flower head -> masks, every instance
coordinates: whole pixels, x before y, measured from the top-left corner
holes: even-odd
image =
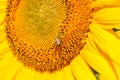
[[[120,75],[120,57],[119,59],[120,53],[119,49],[120,41],[120,37],[119,33],[120,27],[120,15],[119,17],[120,9],[119,0],[61,0],[39,0],[41,1],[35,0],[11,0],[7,1],[3,0],[0,3],[3,7],[0,7],[1,12],[0,19],[0,75],[0,79],[5,80],[51,80],[65,80],[63,79],[72,80],[97,80],[95,79],[102,80],[120,80],[119,73]],[[7,8],[6,10],[5,12],[5,8]]]

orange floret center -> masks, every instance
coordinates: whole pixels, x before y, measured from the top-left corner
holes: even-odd
[[[8,3],[7,13],[6,20],[7,25],[6,26],[6,30],[9,42],[10,42],[10,48],[12,49],[13,53],[21,63],[28,67],[35,69],[36,71],[43,72],[48,71],[46,72],[51,72],[60,70],[66,66],[70,64],[70,63],[76,56],[80,54],[80,50],[83,48],[86,42],[87,36],[88,31],[89,33],[89,26],[91,17],[92,19],[92,14],[90,4],[91,4],[91,0],[10,0]]]

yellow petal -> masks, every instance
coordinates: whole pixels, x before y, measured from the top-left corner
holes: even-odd
[[[86,41],[86,46],[85,44],[84,48],[94,51],[95,50],[97,50],[95,42],[90,32],[88,35],[88,39]]]
[[[62,69],[61,71],[58,71],[54,74],[55,76],[53,80],[64,80],[63,73]]]
[[[78,56],[72,61],[71,65],[73,74],[74,75],[76,80],[96,80],[95,75],[94,77],[93,73],[86,63],[81,56]]]
[[[5,40],[1,42],[0,45],[0,59],[2,54],[3,55],[9,52],[10,49],[8,44],[7,40]]]
[[[102,75],[100,73],[99,78],[98,80],[110,80],[112,79],[107,79]]]
[[[55,76],[52,72],[49,79],[50,80],[55,80]]]
[[[100,24],[104,26],[99,26],[102,27],[104,29],[110,30],[111,29],[112,31],[113,28],[120,29],[120,24]],[[96,22],[97,22],[97,21],[96,20]]]
[[[50,80],[50,74],[46,72],[46,73],[35,72],[35,80]]]
[[[5,28],[4,30],[2,26],[0,26],[0,43],[5,37]]]
[[[9,51],[8,53],[4,54],[4,57],[0,59],[0,73],[1,71],[2,70],[6,69],[13,60],[13,56],[14,57],[12,53],[12,52]]]
[[[22,68],[22,64],[20,64],[14,57],[13,60],[7,62],[9,62],[9,63],[6,68],[5,66],[4,69],[3,68],[0,72],[2,72],[0,75],[0,80],[15,80],[16,75],[19,73],[21,66]],[[1,68],[1,67],[0,66],[0,68]]]
[[[5,12],[6,14],[5,10],[6,12],[7,0],[0,0],[0,24],[3,20],[4,22],[5,16]]]
[[[120,7],[116,8],[105,8],[98,11],[94,13],[94,15],[93,19],[99,23],[102,24],[120,24]]]
[[[3,25],[1,26],[0,27],[0,58],[5,54],[9,52],[10,48],[9,50],[9,47],[6,34],[5,33],[5,26]]]
[[[119,37],[120,40],[120,31],[117,31],[116,33]]]
[[[117,80],[116,76],[110,64],[109,65],[106,59],[105,61],[105,58],[96,52],[95,51],[93,52],[94,51],[85,50],[83,51],[82,49],[82,54],[81,55],[87,62],[91,67],[99,73],[103,75],[106,79],[111,80]]]
[[[0,36],[0,57],[1,59],[4,54],[5,56],[5,54],[10,52],[10,50],[6,36],[6,34],[0,32],[1,33]]]
[[[0,26],[0,43],[4,40],[6,39],[5,26],[4,27],[5,24],[1,25]]]
[[[15,80],[35,80],[35,71],[26,67],[23,66],[22,68],[16,76]]]
[[[0,0],[1,5],[3,3],[7,3],[7,0]]]
[[[68,66],[66,67],[65,67],[63,71],[64,71],[63,74],[64,72],[63,76],[64,74],[64,79],[67,80],[74,80],[74,78],[72,74],[71,68],[72,67]]]
[[[120,80],[120,65],[116,64],[118,63],[113,62],[113,64],[115,68],[116,73],[118,78],[118,80]]]
[[[98,46],[99,48],[100,46],[100,49],[106,53],[110,58],[119,63],[120,63],[120,48],[119,50],[120,44],[120,40],[110,33],[106,31],[99,27],[103,25],[98,24],[94,22],[93,22],[90,27],[91,33],[95,41]]]
[[[0,33],[3,29],[4,27],[5,29],[5,20],[4,20],[0,22]]]
[[[102,24],[102,26],[99,26],[102,28],[106,30],[115,36],[116,36],[116,38],[120,39],[120,24],[112,24],[110,25]],[[117,29],[117,31],[114,30]]]
[[[120,6],[120,0],[96,0],[92,3],[92,7],[95,8],[101,8],[112,7],[116,7]]]

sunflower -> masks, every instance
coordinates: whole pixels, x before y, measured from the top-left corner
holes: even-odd
[[[119,48],[120,42],[120,0],[7,0],[0,0],[0,58],[0,80],[65,80],[120,80],[120,52]]]

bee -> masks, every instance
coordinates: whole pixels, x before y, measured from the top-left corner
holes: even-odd
[[[56,42],[59,47],[61,43],[61,42],[59,38],[56,38]]]
[[[61,32],[59,32],[55,40],[55,41],[59,47],[61,44]]]

